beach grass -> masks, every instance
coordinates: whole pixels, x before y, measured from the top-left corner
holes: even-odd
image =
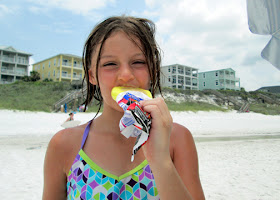
[[[29,82],[18,81],[12,84],[0,85],[0,109],[17,110],[37,111],[54,112],[54,104],[66,95],[74,91],[74,89],[70,82],[45,82],[43,81]],[[227,109],[223,108],[222,104],[219,106],[209,103],[196,101],[186,98],[178,103],[175,99],[186,96],[197,95],[202,98],[208,95],[202,91],[188,90],[182,90],[167,88],[163,88],[161,92],[172,94],[174,99],[165,100],[170,111],[190,111],[194,112],[201,111],[224,111],[231,110],[231,108]],[[268,115],[280,115],[280,106],[264,103],[259,103],[255,100],[255,103],[250,103],[250,111],[251,111]],[[256,92],[234,91],[222,91],[228,95],[233,96],[237,95],[243,99],[248,100],[249,98],[254,99],[258,99]],[[78,98],[78,101],[68,103],[68,111],[72,110],[75,111],[79,105],[83,104],[83,100]],[[98,112],[98,105],[93,103],[88,106],[87,112]],[[277,100],[279,96],[270,94],[270,97]],[[102,106],[100,111],[102,113]]]
[[[170,101],[167,101],[166,103],[169,109],[169,110],[174,111],[190,111],[194,112],[201,111],[229,111],[225,109],[217,106],[202,102],[184,102],[178,103]]]
[[[0,85],[0,109],[22,110],[35,111],[39,111],[52,112],[54,103],[63,97],[67,94],[71,87],[70,83],[56,82],[41,82],[17,82],[12,84]]]
[[[279,105],[275,105],[259,104],[250,104],[250,111],[252,111],[257,113],[261,113],[267,115],[280,115],[280,107]]]

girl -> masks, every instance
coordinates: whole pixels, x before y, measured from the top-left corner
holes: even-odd
[[[144,111],[151,114],[152,122],[148,141],[136,154],[133,162],[131,162],[131,151],[135,143],[136,138],[127,139],[120,134],[119,123],[124,111],[111,97],[111,89],[116,86],[123,86],[150,90],[154,97],[156,90],[160,91],[160,55],[154,37],[154,24],[146,19],[122,16],[108,18],[93,29],[85,44],[83,56],[85,75],[87,82],[87,90],[86,107],[93,98],[103,105],[103,113],[88,123],[81,126],[62,130],[53,136],[50,142],[46,153],[44,169],[44,189],[43,200],[66,199],[150,199],[172,200],[205,199],[199,178],[196,148],[191,134],[187,128],[172,122],[172,118],[164,101],[161,97],[143,101],[140,104]]]

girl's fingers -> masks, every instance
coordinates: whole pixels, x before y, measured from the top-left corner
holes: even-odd
[[[173,121],[167,106],[164,101],[163,98],[159,97],[160,98],[157,98],[150,100],[141,101],[140,104],[145,112],[147,112],[151,114],[152,118],[157,119],[161,119],[163,124],[168,126],[168,125],[172,124]]]

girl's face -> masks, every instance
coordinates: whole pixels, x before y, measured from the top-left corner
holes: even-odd
[[[132,36],[133,40],[138,44],[138,46],[132,41],[127,34],[121,31],[119,31],[112,34],[104,43],[101,52],[100,60],[98,68],[98,73],[99,85],[103,99],[104,105],[104,111],[106,106],[114,107],[114,108],[120,111],[123,111],[112,98],[111,93],[112,88],[116,86],[123,86],[136,88],[149,89],[150,85],[150,79],[148,67],[146,59],[144,55],[139,46],[142,47],[139,39]],[[98,53],[97,51],[93,56],[91,69],[89,70],[90,82],[95,85],[97,85],[97,80],[95,74],[95,67],[97,59]],[[98,50],[101,46],[96,46]]]

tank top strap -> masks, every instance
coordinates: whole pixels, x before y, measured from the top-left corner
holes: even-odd
[[[93,120],[90,120],[88,123],[88,124],[85,129],[82,140],[81,147],[80,149],[82,149],[85,143],[89,133],[90,127],[91,124]]]

